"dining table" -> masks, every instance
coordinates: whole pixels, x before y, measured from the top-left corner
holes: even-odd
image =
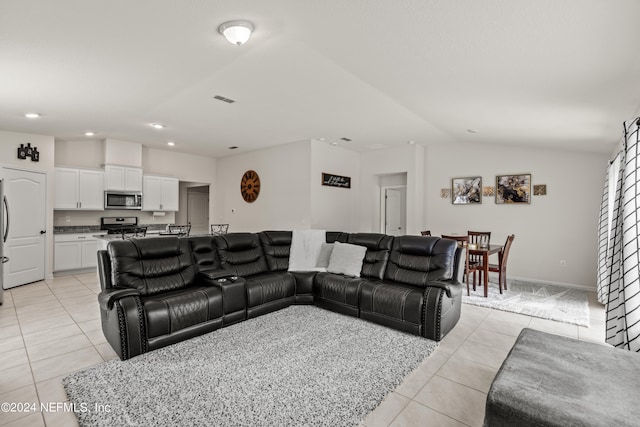
[[[488,284],[489,262],[489,256],[498,253],[502,249],[503,245],[490,245],[483,247],[478,246],[474,248],[468,248],[469,254],[471,256],[482,256],[483,283],[484,289],[484,297],[486,298],[488,295]]]

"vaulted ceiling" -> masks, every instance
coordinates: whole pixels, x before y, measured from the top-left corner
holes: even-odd
[[[50,135],[62,140],[82,140],[90,129],[97,139],[111,138],[140,142],[149,147],[167,148],[167,141],[175,141],[175,150],[216,157],[301,140],[320,139],[362,151],[415,142],[423,145],[446,143],[502,144],[610,153],[622,133],[622,122],[640,111],[640,3],[636,0],[223,0],[109,0],[0,0],[0,129]],[[247,45],[233,46],[216,31],[220,24],[232,19],[250,20],[256,28]],[[231,104],[213,99],[216,94],[237,101]],[[40,119],[25,119],[26,112],[41,113]],[[164,123],[164,130],[152,129],[150,123]]]

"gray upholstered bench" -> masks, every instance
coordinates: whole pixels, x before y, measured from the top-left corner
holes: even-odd
[[[639,426],[640,420],[640,354],[611,347],[554,335],[530,329],[524,329],[495,377],[487,397],[484,427],[519,426]]]

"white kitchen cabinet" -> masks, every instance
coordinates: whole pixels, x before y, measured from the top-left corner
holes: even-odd
[[[179,211],[179,182],[178,178],[147,175],[143,175],[143,192],[142,211]]]
[[[104,210],[104,172],[100,170],[68,168],[55,168],[55,186],[54,209],[75,210]]]
[[[97,239],[91,235],[83,234],[65,234],[63,235],[55,235],[54,240],[54,271],[59,271],[79,269],[93,268],[97,266]]]
[[[142,191],[142,178],[143,176],[141,168],[113,165],[105,165],[105,171],[104,190],[124,191],[133,191],[138,192]]]

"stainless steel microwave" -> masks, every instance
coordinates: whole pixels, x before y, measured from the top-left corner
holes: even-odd
[[[142,192],[110,191],[105,191],[104,208],[107,209],[116,209],[125,210],[123,209],[141,210],[142,204]]]

